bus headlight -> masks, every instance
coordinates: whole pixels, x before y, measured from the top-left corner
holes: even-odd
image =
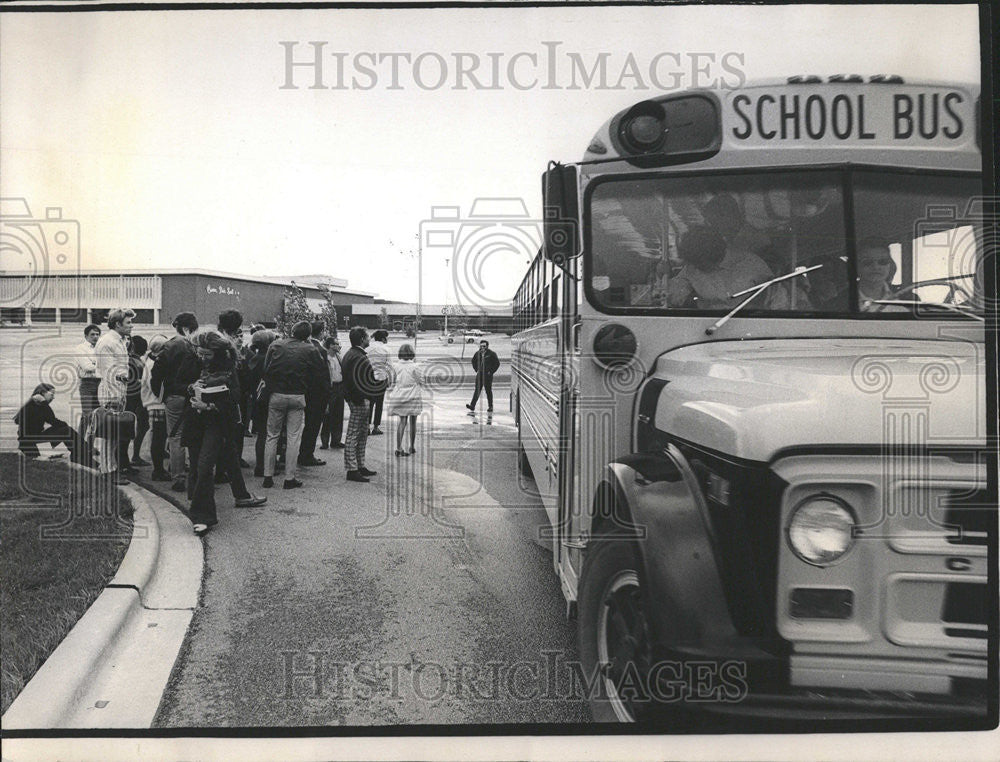
[[[798,557],[809,564],[823,566],[833,563],[847,553],[854,544],[852,530],[856,522],[850,508],[840,500],[830,495],[820,494],[805,499],[793,510],[786,530],[789,546]]]
[[[593,341],[594,360],[605,369],[614,369],[627,365],[632,362],[637,353],[638,346],[635,334],[627,327],[620,324],[604,324],[595,334]]]

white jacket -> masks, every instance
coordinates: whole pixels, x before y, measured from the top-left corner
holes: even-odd
[[[151,389],[150,382],[154,360],[151,356],[147,356],[145,363],[145,371],[143,374],[140,387],[140,395],[143,406],[148,410],[165,409],[165,406],[162,400],[162,394],[165,387],[161,387],[160,395],[154,395]]]

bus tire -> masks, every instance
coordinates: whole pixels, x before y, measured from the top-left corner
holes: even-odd
[[[593,719],[599,722],[637,722],[646,718],[650,696],[638,702],[619,694],[617,687],[645,686],[652,664],[650,631],[643,607],[639,568],[640,560],[638,549],[633,541],[624,534],[616,534],[592,541],[587,551],[578,598],[578,644],[585,678],[591,686],[588,698]]]
[[[448,344],[452,344],[454,341],[454,339],[452,337],[448,337],[447,342]]]

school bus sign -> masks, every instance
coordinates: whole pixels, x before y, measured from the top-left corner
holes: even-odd
[[[877,85],[824,85],[746,88],[728,95],[724,119],[724,135],[733,147],[779,147],[783,145],[819,145],[863,147],[884,150],[889,146],[925,148],[941,147],[952,150],[976,138],[976,99],[965,90],[951,87],[915,86],[904,90]]]

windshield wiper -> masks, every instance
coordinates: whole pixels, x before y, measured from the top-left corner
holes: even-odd
[[[738,298],[748,293],[751,295],[711,326],[706,329],[706,335],[712,335],[755,298],[776,283],[806,274],[823,267],[822,263],[810,267],[800,266],[791,272],[756,285],[731,295],[730,298]]]
[[[933,307],[942,308],[958,314],[972,318],[981,322],[985,322],[985,318],[973,311],[973,308],[952,303],[895,299],[886,299],[882,300],[871,300],[872,304],[886,305],[905,306],[910,308],[919,307]]]

